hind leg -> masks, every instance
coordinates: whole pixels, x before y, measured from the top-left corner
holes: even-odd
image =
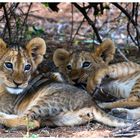
[[[128,120],[123,120],[123,119],[112,116],[99,109],[97,106],[91,106],[93,107],[88,107],[80,109],[75,111],[71,111],[59,114],[59,115],[53,118],[52,119],[53,123],[58,126],[71,126],[84,124],[91,121],[91,120],[95,120],[104,124],[109,125],[107,126],[118,127],[123,127],[131,125],[132,122]]]
[[[84,124],[94,119],[93,111],[92,107],[90,108],[85,108],[75,111],[73,111],[63,112],[59,114],[54,117],[49,118],[49,120],[44,121],[45,124],[49,126],[55,126],[53,125],[60,126],[72,126]],[[30,119],[26,116],[21,116],[10,114],[8,114],[0,112],[0,124],[1,124],[8,127],[12,128],[25,129],[32,129],[39,128],[41,123],[39,122],[41,121],[33,120]],[[34,115],[30,116],[29,115],[32,113],[30,112],[31,113],[27,115],[31,118]]]
[[[0,124],[1,124],[7,127],[13,128],[17,128],[21,129],[19,128],[26,129],[32,129],[39,128],[40,126],[40,122],[36,120],[30,120],[26,117],[28,116],[21,116],[9,114],[7,114],[0,112]]]
[[[49,118],[49,126],[51,121],[51,125],[64,126],[71,126],[84,124],[92,120],[96,120],[96,121],[100,122],[109,126],[116,127],[123,127],[131,125],[132,122],[115,117],[112,116],[99,109],[98,107],[94,105],[95,106],[90,107],[86,107],[78,110],[72,111],[62,112],[57,115],[53,116]],[[27,116],[10,115],[6,114],[0,114],[0,124],[2,124],[8,127],[14,128],[12,127],[22,128],[26,128],[29,130],[36,129],[34,128],[39,128],[42,122],[41,123],[41,119],[39,122],[39,119],[33,119],[32,117],[33,114],[30,112],[32,114],[30,117],[28,113],[29,118],[27,120]]]

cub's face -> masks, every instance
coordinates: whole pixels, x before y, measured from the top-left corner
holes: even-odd
[[[93,63],[92,59],[93,59],[91,55],[87,52],[81,51],[83,52],[77,52],[70,54],[69,59],[69,60],[66,65],[65,70],[68,75],[72,81],[77,82],[81,82],[87,78],[88,74],[89,73],[90,73],[93,67]]]
[[[38,65],[41,62],[46,51],[46,47],[45,42],[43,39],[39,38],[33,38],[24,48],[18,47],[16,47],[8,48],[5,43],[1,38],[0,41],[0,48],[2,51],[0,54],[0,77],[2,80],[2,85],[9,93],[14,94],[18,94],[22,93],[24,89],[28,86],[28,83],[31,77],[31,74],[34,72]]]
[[[90,75],[95,71],[100,68],[100,67],[105,65],[105,63],[101,57],[96,57],[94,54],[94,53],[84,51],[78,52],[69,53],[69,52],[63,49],[57,49],[55,53],[54,52],[54,57],[53,57],[55,65],[58,66],[60,72],[61,71],[63,74],[67,75],[69,79],[75,83],[85,83]]]

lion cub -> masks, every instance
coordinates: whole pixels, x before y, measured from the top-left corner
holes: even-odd
[[[131,61],[114,64],[109,64],[110,61],[113,60],[115,52],[115,47],[114,42],[109,39],[107,39],[101,43],[94,52],[90,52],[84,51],[79,52],[75,51],[76,52],[70,52],[64,49],[58,49],[54,52],[53,59],[55,64],[59,69],[59,71],[66,75],[71,83],[82,83],[86,85],[86,88],[88,92],[92,93],[96,90],[98,89],[106,93],[108,93],[116,97],[121,100],[119,100],[114,102],[104,103],[100,103],[99,106],[103,108],[109,108],[109,109],[121,107],[140,107],[140,65],[132,62]],[[131,115],[135,112],[136,114],[140,114],[139,109],[135,109],[135,111],[133,111],[129,110],[129,114],[132,114],[129,116],[136,116],[134,117],[127,117],[130,118],[140,118],[140,115]],[[123,111],[128,112],[126,109]],[[121,111],[124,109],[120,109]]]

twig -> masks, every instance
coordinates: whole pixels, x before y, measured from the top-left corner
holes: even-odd
[[[128,20],[127,26],[127,30],[128,34],[133,42],[134,42],[135,45],[138,46],[138,44],[132,36],[130,32],[130,27],[129,29],[130,23]]]
[[[130,133],[118,134],[113,134],[114,137],[133,137],[137,135],[137,133],[133,132],[134,133]]]
[[[125,61],[129,61],[119,48],[117,48],[117,50],[123,58]]]
[[[136,23],[135,22],[124,8],[117,3],[111,3],[114,5],[123,12],[126,16],[132,23],[135,27],[136,25]]]
[[[135,21],[137,25],[138,23],[137,22],[138,16],[139,4],[140,3],[136,3],[135,14]]]
[[[89,17],[88,15],[87,17],[87,14],[84,8],[80,7],[77,3],[72,3],[83,15],[88,22],[89,25],[91,25],[96,35],[98,40],[99,40],[100,43],[102,43],[102,41],[98,32],[97,28],[96,28],[94,23]]]
[[[72,39],[72,43],[73,42],[81,27],[85,19],[85,18],[84,16],[78,27]],[[87,13],[88,13],[90,9],[88,9]]]
[[[136,30],[136,35],[137,33],[136,37],[137,35],[137,42],[139,43],[136,43],[136,42],[131,35],[130,32],[127,33],[129,33],[130,37],[134,43],[138,46],[139,46],[139,50],[140,48],[139,35],[140,34],[138,28],[137,29],[137,24],[133,19],[124,8],[117,3],[111,3],[114,5],[124,13],[131,23],[132,23]],[[127,27],[128,31],[129,31],[129,21]]]
[[[71,3],[71,8],[72,12],[71,10],[72,16],[72,22],[71,20],[72,24],[71,22],[71,28],[70,39],[69,43],[70,41],[70,47],[72,44],[73,39],[72,41],[73,29],[73,21],[74,23],[73,16],[73,5]]]
[[[27,17],[28,19],[30,8],[31,10],[32,3],[30,3],[29,7],[24,20],[22,26],[23,28],[25,24],[27,21]],[[24,30],[21,30],[21,35],[22,35]]]
[[[83,23],[85,18],[83,18],[83,19],[80,23],[80,24],[77,29],[71,41],[73,42],[81,27]]]
[[[3,8],[6,21],[5,28],[6,29],[6,26],[8,28],[9,40],[11,43],[11,29],[8,16],[7,11],[5,5],[3,5]],[[7,30],[5,30],[5,31],[6,31]]]
[[[140,120],[138,120],[135,122],[130,126],[125,128],[120,128],[122,129],[115,130],[112,132],[113,136],[117,137],[128,136],[135,136],[139,131],[140,133],[140,129],[138,129],[140,124]]]
[[[24,26],[27,21],[27,17],[28,19],[30,8],[31,10],[32,2],[29,6],[28,10],[26,14],[26,16],[23,22],[22,26]]]

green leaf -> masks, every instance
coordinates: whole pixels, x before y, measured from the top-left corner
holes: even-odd
[[[40,136],[37,134],[33,134],[29,137],[32,138],[38,138]]]
[[[45,3],[41,3],[46,7],[49,7],[49,4],[47,2],[43,2]]]

